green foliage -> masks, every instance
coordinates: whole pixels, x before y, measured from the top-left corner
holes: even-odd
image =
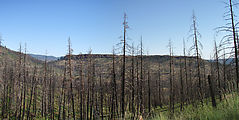
[[[238,120],[239,118],[239,96],[237,95],[233,96],[230,96],[228,97],[218,104],[217,108],[213,108],[211,104],[205,104],[202,106],[194,107],[191,105],[185,106],[184,110],[181,112],[177,110],[176,110],[175,114],[170,116],[168,112],[161,112],[155,117],[151,120],[167,120],[171,118],[171,119],[176,120]]]

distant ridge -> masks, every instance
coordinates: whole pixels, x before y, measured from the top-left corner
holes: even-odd
[[[59,57],[51,56],[42,55],[32,54],[27,54],[34,58],[39,60],[44,61],[46,57],[47,61],[54,61],[59,59]]]

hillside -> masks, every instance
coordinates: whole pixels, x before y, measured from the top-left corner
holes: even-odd
[[[109,67],[112,63],[112,59],[113,55],[111,54],[82,54],[78,55],[72,55],[71,58],[72,62],[73,60],[73,64],[79,64],[79,61],[86,61],[90,59],[91,59],[95,62],[96,66]],[[169,55],[143,55],[143,64],[147,64],[150,65],[150,69],[154,70],[152,71],[157,71],[157,67],[159,63],[161,67],[162,65],[163,70],[162,71],[168,72],[169,63],[170,57]],[[54,61],[50,61],[49,64],[63,68],[64,66],[65,61],[68,60],[68,56],[63,56],[65,57],[60,57],[59,59]],[[183,56],[173,56],[174,65],[177,73],[180,66],[180,62],[181,64],[183,62],[185,57]],[[195,57],[188,56],[185,58],[193,64],[192,68],[195,67]],[[205,64],[206,68],[209,68],[209,65],[210,61],[201,59],[202,65]],[[126,61],[128,66],[130,66],[132,57],[130,56],[126,56],[127,61]],[[115,58],[117,62],[118,63],[122,62],[119,60],[123,57],[120,55],[116,55]],[[134,58],[139,60],[140,58],[140,56],[134,56]],[[120,64],[116,64],[118,65]]]
[[[78,55],[72,55],[72,59],[73,63],[77,64],[77,61],[81,60],[86,61],[90,58],[94,60],[97,65],[101,65],[103,67],[104,65],[109,67],[110,64],[112,64],[112,54],[82,54]],[[169,62],[170,56],[166,55],[144,55],[143,58],[143,62],[149,64],[150,64],[152,70],[156,70],[157,69],[156,66],[160,63],[163,68],[165,68],[166,69],[162,71],[167,71]],[[1,52],[2,56],[0,56],[0,60],[4,58],[12,62],[17,62],[15,61],[19,60],[19,52],[9,49],[5,47],[1,47],[0,50],[1,48],[0,54]],[[54,67],[63,69],[64,67],[64,61],[68,59],[68,57],[67,56],[61,57],[47,56],[47,60],[49,64],[50,65],[54,66]],[[41,65],[43,64],[46,56],[43,55],[27,54],[27,63],[34,65],[34,64]],[[180,68],[179,67],[180,60],[182,61],[184,60],[184,56],[173,56],[175,62],[174,64],[176,69]],[[120,62],[120,58],[123,56],[117,55],[115,56],[118,62]],[[130,64],[130,62],[131,56],[127,56],[128,62],[126,63]],[[193,60],[196,58],[188,56],[190,57],[187,57],[187,60]],[[207,64],[209,64],[210,61],[204,60],[203,61]],[[141,56],[134,56],[139,58]]]
[[[2,62],[4,62],[4,60],[7,60],[7,62],[11,62],[14,63],[18,61],[20,56],[19,52],[9,49],[5,47],[2,47],[1,45],[0,50],[0,55],[1,53],[0,60]],[[33,57],[29,55],[26,55],[26,62],[30,65],[41,65],[43,62],[40,60],[36,59]],[[22,60],[24,55],[25,54],[22,54]]]

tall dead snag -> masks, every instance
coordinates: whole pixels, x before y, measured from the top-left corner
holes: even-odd
[[[125,12],[124,16],[124,20],[123,25],[124,29],[123,27],[124,31],[123,40],[123,53],[122,68],[122,74],[121,78],[122,76],[121,87],[121,110],[122,118],[126,117],[125,116],[125,77],[126,61],[126,31],[128,27],[127,16]]]
[[[169,46],[168,44],[169,48],[169,54],[170,52],[169,59],[170,59],[169,62],[169,70],[170,68],[169,73],[169,81],[170,89],[169,90],[170,94],[169,92],[170,96],[168,97],[170,97],[170,101],[169,110],[171,114],[173,110],[172,111],[173,107],[173,96],[174,98],[173,91],[173,77],[172,64],[173,64],[172,55],[173,54],[172,51],[172,44],[170,39],[169,41]]]
[[[234,47],[235,55],[236,69],[236,81],[237,85],[236,83],[237,87],[237,90],[239,90],[238,86],[239,82],[239,70],[238,66],[239,68],[238,63],[238,48],[237,50],[238,47],[236,37],[236,26],[234,22],[234,14],[233,9],[232,0],[229,0],[230,10],[231,22],[231,26],[233,35]]]
[[[233,0],[229,0],[227,4],[225,1],[226,7],[228,10],[227,12],[226,10],[224,17],[227,22],[224,26],[217,28],[219,30],[216,32],[224,32],[225,34],[225,36],[223,36],[221,42],[220,41],[220,46],[227,50],[229,53],[226,54],[233,54],[236,70],[235,68],[236,78],[236,86],[237,90],[239,90],[238,86],[239,82],[239,77],[238,54],[238,50],[237,33],[237,27],[238,23],[236,23],[235,16],[233,9],[238,3],[234,3]],[[230,51],[234,51],[234,54],[230,52]]]
[[[70,92],[72,105],[73,119],[75,120],[75,116],[74,101],[73,86],[73,84],[72,80],[73,82],[72,72],[71,57],[72,53],[71,44],[70,38],[69,36],[68,43],[68,65],[69,69],[68,67],[69,73],[70,87]]]
[[[220,74],[219,61],[218,50],[217,46],[216,41],[214,41],[214,45],[215,55],[216,64],[217,74],[217,80],[218,88],[217,89],[219,96],[220,102],[222,100],[221,91],[221,85]]]
[[[201,81],[202,83],[201,78],[200,67],[201,61],[200,48],[202,48],[202,45],[199,40],[200,36],[201,36],[197,28],[197,23],[195,14],[193,12],[192,20],[193,18],[193,23],[190,29],[190,31],[193,33],[188,37],[192,37],[193,41],[193,45],[190,49],[189,51],[191,51],[194,53],[191,55],[196,56],[196,61],[197,69],[196,67],[197,73],[197,77],[198,81],[197,90],[199,96],[199,100],[203,103],[202,98],[203,97],[202,94],[202,88]]]

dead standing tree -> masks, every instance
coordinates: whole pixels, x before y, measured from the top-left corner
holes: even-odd
[[[201,56],[200,51],[202,48],[203,47],[200,41],[199,40],[199,39],[201,36],[198,30],[196,17],[194,13],[194,11],[192,17],[193,23],[190,28],[190,32],[192,32],[192,34],[188,37],[193,39],[193,46],[188,50],[193,53],[190,55],[196,56],[196,62],[195,60],[197,67],[196,69],[197,73],[197,77],[198,83],[197,88],[198,96],[199,94],[198,98],[201,102],[202,103],[204,102],[202,101],[203,97],[202,88],[201,81],[202,83],[201,78],[200,66],[201,62]]]
[[[74,101],[73,86],[73,82],[72,69],[71,57],[72,53],[71,44],[70,38],[69,36],[68,43],[68,69],[69,75],[70,89],[70,93],[72,106],[73,118],[75,120],[75,116]]]
[[[222,90],[221,87],[220,72],[219,61],[218,48],[215,40],[214,43],[214,50],[215,52],[214,57],[216,61],[216,65],[217,75],[217,85],[218,83],[217,89],[219,96],[220,102],[222,100],[221,91]]]
[[[226,5],[227,10],[224,15],[225,21],[227,21],[227,22],[224,26],[220,27],[217,28],[217,33],[225,33],[225,34],[222,38],[219,45],[219,48],[226,50],[227,54],[226,52],[227,57],[234,57],[235,66],[236,80],[236,87],[238,91],[239,77],[238,54],[238,48],[237,31],[238,27],[237,26],[239,23],[237,22],[236,21],[235,17],[236,17],[234,13],[234,8],[238,3],[233,2],[233,0],[229,0],[228,2],[224,2]]]
[[[127,52],[130,47],[127,43],[127,29],[129,28],[127,20],[127,16],[125,12],[124,16],[123,29],[123,39],[120,41],[121,42],[116,45],[121,47],[119,48],[122,49],[122,56],[119,57],[123,58],[121,60],[121,66],[122,64],[121,69],[121,93],[120,104],[121,108],[120,106],[121,116],[123,118],[125,118],[125,89],[126,73],[126,56]]]
[[[121,78],[122,76],[121,91],[121,110],[122,118],[126,117],[125,116],[125,77],[126,61],[126,32],[127,28],[130,28],[128,27],[127,16],[125,12],[124,16],[124,20],[123,25],[124,29],[123,27],[124,31],[123,40],[123,53],[122,68],[122,74]]]
[[[139,93],[139,98],[140,102],[139,100],[140,108],[140,113],[143,114],[143,109],[144,111],[143,104],[143,81],[144,83],[143,76],[143,61],[144,63],[143,58],[143,39],[141,35],[140,48],[140,75],[139,86],[140,84]]]
[[[172,68],[172,63],[173,65],[172,61],[173,63],[172,57],[172,53],[173,55],[172,50],[172,44],[170,39],[169,42],[169,46],[168,44],[169,50],[169,54],[170,52],[169,59],[170,59],[169,64],[169,70],[170,68],[169,73],[169,86],[170,84],[169,88],[170,86],[169,91],[170,92],[169,95],[170,93],[169,99],[170,101],[169,106],[169,110],[171,114],[174,110],[173,109],[173,103],[174,105],[173,101],[174,103],[173,99],[174,95],[173,94],[173,77],[172,73],[173,75],[172,71],[173,73]]]

